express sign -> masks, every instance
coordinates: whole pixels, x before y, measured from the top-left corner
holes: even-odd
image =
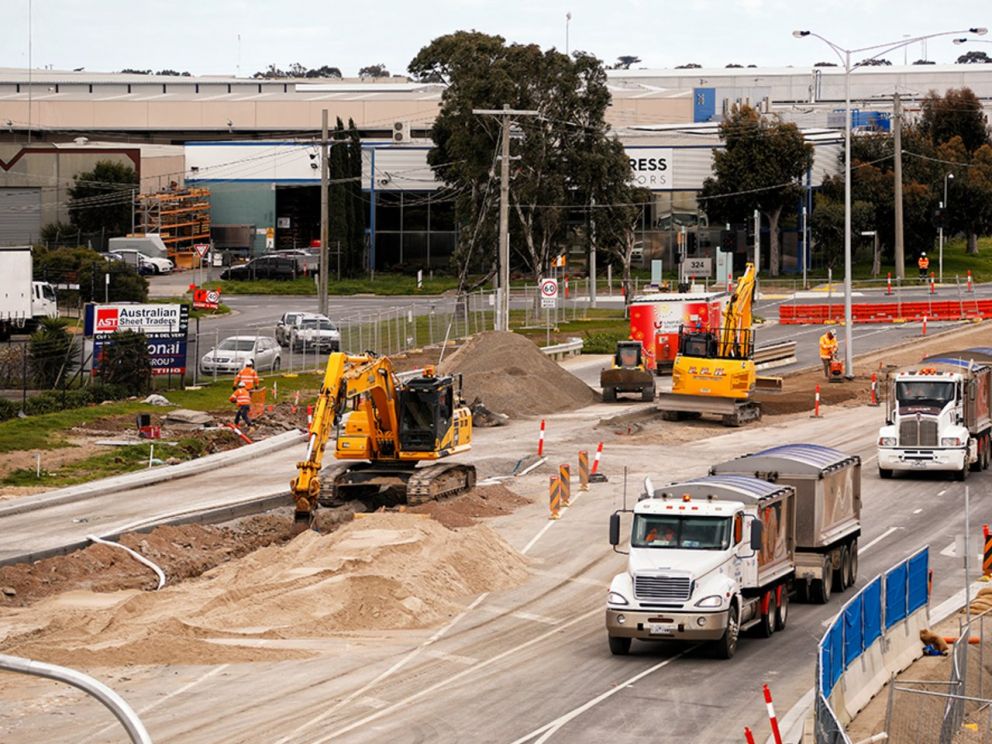
[[[665,190],[673,188],[673,148],[645,147],[629,147],[625,151],[628,158],[633,176],[633,183],[638,186],[654,190]]]

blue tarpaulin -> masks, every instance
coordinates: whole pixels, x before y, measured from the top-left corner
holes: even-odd
[[[908,572],[908,564],[904,562],[889,570],[885,575],[885,629],[890,628],[896,623],[904,619],[907,615],[907,597],[906,584]]]
[[[863,649],[862,598],[859,594],[852,599],[843,612],[844,638],[844,664],[845,668],[861,654]]]
[[[909,559],[908,564],[909,587],[908,592],[908,612],[911,613],[927,603],[928,595],[928,551],[924,550]]]
[[[862,590],[863,616],[863,644],[866,649],[882,634],[882,601],[881,597],[882,587],[882,580],[879,576]]]

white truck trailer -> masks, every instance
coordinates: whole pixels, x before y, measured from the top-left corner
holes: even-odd
[[[989,467],[992,441],[992,416],[989,411],[992,394],[992,361],[986,348],[944,353],[926,358],[920,364],[899,370],[888,376],[886,387],[886,419],[878,434],[878,465],[880,478],[890,478],[898,471],[944,471],[952,473],[958,480],[965,480],[970,470],[978,471]]]
[[[791,592],[798,576],[801,594],[822,602],[829,599],[835,572],[842,574],[841,588],[853,584],[857,573],[856,541],[860,531],[860,459],[814,445],[794,445],[789,448],[776,448],[715,466],[752,474],[720,473],[655,489],[648,478],[643,495],[634,508],[627,570],[613,578],[607,600],[606,627],[611,653],[618,655],[628,654],[633,639],[711,642],[718,657],[733,657],[740,633],[754,627],[765,637],[785,628]],[[611,515],[610,540],[616,550],[620,542],[620,511]]]
[[[0,248],[0,340],[7,340],[13,332],[31,332],[43,317],[58,317],[56,297],[54,289],[49,283],[33,281],[33,267],[32,250],[30,246]]]

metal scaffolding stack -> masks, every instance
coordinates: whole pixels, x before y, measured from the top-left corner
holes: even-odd
[[[202,188],[169,190],[151,194],[144,194],[137,197],[136,211],[139,232],[159,234],[177,268],[189,268],[195,265],[197,258],[193,246],[198,243],[210,243],[210,190]]]

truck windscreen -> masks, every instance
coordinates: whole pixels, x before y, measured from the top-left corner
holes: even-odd
[[[636,514],[634,518],[631,545],[636,548],[659,548],[723,550],[730,548],[731,534],[731,517],[683,517],[668,515]]]
[[[900,407],[906,409],[923,408],[940,410],[955,399],[955,383],[948,381],[902,381],[896,383],[896,397]]]

